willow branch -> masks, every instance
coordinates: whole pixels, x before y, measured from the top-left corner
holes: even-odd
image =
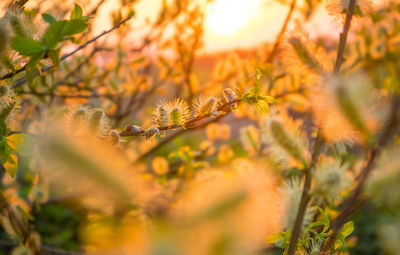
[[[288,252],[288,255],[292,255],[295,253],[297,246],[297,241],[300,234],[303,221],[307,205],[310,199],[309,190],[311,186],[312,175],[311,172],[313,168],[319,154],[320,147],[322,146],[323,142],[321,134],[321,130],[318,130],[317,140],[316,140],[313,153],[312,166],[305,171],[305,182],[301,199],[298,212],[296,218],[295,224],[293,229]],[[354,11],[355,4],[355,0],[350,0],[348,11],[343,29],[343,31],[340,36],[335,66],[333,72],[334,75],[339,73],[342,64],[344,60],[344,51],[346,44],[352,18]]]
[[[68,58],[96,41],[100,38],[104,36],[118,28],[123,24],[130,20],[133,16],[128,16],[128,17],[122,20],[117,24],[108,30],[107,30],[96,36],[90,40],[76,48],[76,49],[69,53],[64,55],[60,58],[60,62]],[[50,65],[42,68],[40,72],[39,71],[35,71],[34,76],[40,75],[39,74],[47,71],[54,68],[54,65]],[[27,80],[25,77],[18,80],[13,84],[11,88],[15,88],[24,84]]]
[[[344,52],[350,27],[351,22],[353,14],[354,14],[355,2],[357,1],[353,0],[350,0],[348,11],[346,17],[344,26],[343,31],[340,35],[339,43],[338,48],[337,54],[336,61],[334,68],[333,74],[335,74],[339,73],[342,64],[344,60]]]
[[[191,129],[196,125],[196,123],[206,118],[211,117],[210,115],[204,115],[200,116],[193,116],[183,127],[181,126],[168,126],[158,127],[158,128],[160,132],[165,131],[173,130],[178,128],[182,128],[182,131],[186,130]],[[230,102],[225,103],[220,105],[217,109],[218,112],[223,112],[228,113],[231,111],[230,106],[237,103],[239,103],[242,101],[239,99],[237,99]],[[133,133],[126,131],[121,132],[120,135],[121,137],[132,136],[145,136],[145,132],[146,131],[142,130],[141,131]]]
[[[293,0],[290,7],[289,11],[287,15],[280,31],[278,35],[275,40],[275,42],[271,51],[266,61],[268,63],[272,62],[272,61],[277,53],[279,45],[280,45],[281,41],[283,35],[286,30],[292,16],[294,9],[295,11],[296,1],[298,0]]]
[[[201,124],[188,129],[180,129],[180,130],[164,139],[155,146],[153,147],[149,150],[139,156],[133,163],[139,162],[140,161],[144,159],[153,153],[179,136],[184,135],[182,134],[186,133],[201,129],[212,123],[218,122],[219,121],[228,115],[228,112],[227,114],[221,115],[215,118],[209,120]]]
[[[310,165],[305,170],[305,182],[303,188],[302,194],[298,211],[293,228],[288,251],[288,255],[292,255],[295,253],[297,246],[297,241],[302,229],[303,222],[307,207],[311,197],[310,193],[312,177],[312,172],[315,167],[316,163],[317,163],[323,141],[322,136],[319,130],[314,144],[311,161]]]
[[[111,99],[113,97],[117,95],[115,94],[99,94],[95,93],[87,95],[79,94],[59,94],[52,92],[47,93],[45,92],[40,92],[26,91],[22,91],[21,94],[25,94],[32,95],[40,97],[51,96],[51,97],[68,98],[81,98],[85,99],[94,98],[107,98]]]

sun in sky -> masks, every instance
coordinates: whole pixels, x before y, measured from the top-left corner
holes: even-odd
[[[230,36],[235,34],[248,25],[252,17],[257,10],[259,6],[261,0],[215,0],[209,5],[207,9],[206,24],[207,29],[212,33],[221,36]]]

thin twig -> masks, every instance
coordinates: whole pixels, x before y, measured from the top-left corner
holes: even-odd
[[[311,161],[310,165],[305,170],[305,182],[303,188],[302,194],[296,219],[293,227],[292,234],[290,241],[290,245],[288,251],[288,255],[292,255],[295,253],[297,246],[297,241],[301,231],[308,203],[310,200],[311,196],[309,192],[311,188],[312,174],[313,169],[314,169],[319,157],[321,147],[323,143],[322,133],[319,130],[314,144]]]
[[[164,139],[156,145],[138,157],[134,163],[135,163],[145,158],[160,148],[184,133],[200,129],[206,127],[208,124],[216,122],[227,116],[230,112],[231,112],[229,108],[226,113],[215,118],[213,118],[199,125],[195,126],[193,126],[195,122],[196,123],[202,119],[207,118],[207,116],[200,117],[196,117],[192,119],[192,126],[185,129],[183,128]],[[286,96],[288,94],[294,93],[298,93],[297,89],[296,91],[289,91],[281,93],[273,97],[276,99]],[[225,111],[227,110],[227,106],[229,106],[235,103],[240,103],[240,99],[227,103],[223,105],[221,105],[219,109],[224,109]],[[144,134],[138,134],[139,136]]]
[[[92,11],[91,10],[87,16],[92,16],[96,14],[98,10],[105,1],[106,0],[101,0]]]
[[[275,40],[275,42],[271,51],[266,61],[268,63],[272,62],[272,61],[277,53],[279,45],[280,45],[282,37],[287,28],[288,25],[294,10],[295,10],[296,2],[298,0],[293,0],[290,7],[289,11],[287,15],[280,31],[278,35]]]
[[[340,35],[339,44],[337,54],[336,61],[333,73],[334,74],[340,73],[339,72],[342,64],[344,60],[344,52],[350,27],[351,22],[353,14],[354,14],[355,2],[357,1],[353,0],[350,0],[348,11],[346,17],[344,26],[343,31]]]
[[[182,129],[176,132],[164,139],[155,146],[153,147],[149,150],[139,156],[133,163],[133,164],[142,160],[168,143],[173,140],[177,137],[185,133],[201,129],[212,123],[218,122],[219,121],[223,118],[227,116],[229,114],[224,114],[226,115],[221,115],[215,118],[209,120],[197,126],[193,127],[189,129]]]
[[[185,130],[192,129],[196,123],[206,118],[211,117],[208,115],[204,115],[200,116],[194,116],[186,123],[184,127],[178,126],[168,126],[158,127],[158,128],[160,132],[165,131],[174,130],[172,129],[182,128],[183,132]],[[223,112],[228,113],[231,111],[230,106],[237,103],[241,102],[240,98],[223,104],[217,108],[218,113],[219,112]],[[146,131],[142,130],[141,131],[133,133],[132,135],[132,133],[128,131],[124,131],[120,133],[120,136],[124,137],[129,136],[145,136],[145,132]]]
[[[306,169],[305,174],[305,182],[302,195],[301,200],[293,229],[288,252],[288,255],[292,255],[295,253],[297,246],[297,241],[300,234],[303,221],[307,205],[310,199],[308,192],[311,186],[312,174],[311,172],[313,168],[319,154],[319,150],[323,143],[321,131],[319,128],[317,136],[317,139],[314,146],[313,157],[310,168]],[[344,26],[343,31],[340,35],[336,61],[335,66],[333,71],[333,75],[338,74],[344,59],[344,51],[346,44],[351,22],[352,17],[354,12],[355,0],[350,0],[348,11],[346,17]],[[314,160],[314,155],[317,157]]]
[[[110,94],[99,94],[95,93],[87,95],[77,94],[57,94],[53,92],[45,93],[47,92],[40,92],[26,91],[22,91],[21,94],[25,94],[37,96],[41,97],[48,96],[63,98],[87,98],[85,99],[94,98],[111,98],[116,95]]]
[[[128,17],[122,20],[117,24],[110,29],[103,32],[85,43],[81,45],[71,52],[62,56],[59,61],[62,61],[78,52],[105,35],[113,31],[118,28],[123,24],[130,20],[133,16],[128,16]],[[25,77],[18,80],[13,84],[11,88],[15,88],[19,86],[24,84],[27,80]],[[55,65],[50,65],[42,68],[40,72],[36,71],[33,76],[36,76],[53,68],[54,66]]]

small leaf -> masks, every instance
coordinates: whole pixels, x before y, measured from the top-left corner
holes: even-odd
[[[18,133],[20,134],[13,134],[7,137],[6,139],[9,147],[15,152],[23,155],[30,154],[31,151],[34,143],[32,137],[26,134]]]
[[[7,126],[4,119],[0,118],[0,142],[2,138],[2,137],[6,136],[8,132],[7,127]]]
[[[362,17],[364,16],[362,11],[359,5],[357,4],[355,4],[354,9],[354,15],[357,16]]]
[[[266,243],[275,243],[282,239],[283,237],[282,233],[278,232],[280,233],[274,233],[269,235],[266,239]]]
[[[63,34],[64,36],[77,34],[83,32],[86,28],[88,26],[86,22],[82,20],[72,20],[67,22],[64,28]]]
[[[27,37],[16,36],[11,39],[11,44],[10,42],[11,47],[22,55],[27,56],[31,56],[38,53],[43,51],[44,49],[43,45],[39,42]]]
[[[276,99],[270,96],[265,96],[265,100],[269,103],[275,103],[278,101]]]
[[[354,230],[354,223],[355,222],[351,221],[344,224],[339,233],[340,234],[345,238],[346,237],[350,235]]]
[[[27,63],[25,67],[26,67],[26,76],[29,83],[31,83],[34,77],[35,77],[35,73],[37,64],[43,57],[45,52],[43,51],[32,56],[28,63]]]
[[[52,24],[56,22],[56,19],[51,15],[47,13],[46,13],[42,14],[42,16],[43,20],[50,24]]]
[[[324,227],[322,233],[324,233],[328,230],[330,223],[329,217],[326,215],[322,208],[321,208],[317,206],[318,207],[316,207],[323,218],[323,223]]]
[[[55,49],[49,51],[50,60],[51,59],[54,66],[57,67],[59,66],[60,60],[59,55],[60,57],[60,49],[54,50]]]
[[[75,2],[75,5],[74,9],[71,14],[70,16],[70,20],[78,19],[78,20],[82,18],[82,16],[83,12],[81,7],[77,4]]]
[[[53,49],[57,44],[63,38],[64,34],[64,27],[66,26],[67,22],[68,21],[63,20],[61,21],[56,21],[55,23],[51,24],[49,28],[46,31],[43,37],[44,44],[46,45],[48,49]]]
[[[7,173],[12,177],[14,177],[16,174],[18,167],[18,158],[16,154],[10,154],[8,159],[6,163],[4,164],[3,165]]]
[[[263,100],[259,100],[256,104],[256,108],[259,113],[269,113],[269,106],[267,102]]]

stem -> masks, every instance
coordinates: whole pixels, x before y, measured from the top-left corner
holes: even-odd
[[[350,0],[349,6],[348,9],[348,13],[347,13],[344,26],[343,31],[340,35],[339,43],[338,48],[335,66],[334,69],[333,74],[338,74],[340,70],[342,64],[344,60],[344,51],[350,27],[351,21],[354,11],[355,4],[356,0]]]
[[[309,193],[311,187],[312,175],[312,171],[314,168],[318,159],[323,141],[322,136],[319,130],[315,141],[312,156],[311,162],[310,166],[305,169],[305,181],[298,211],[292,233],[290,241],[290,245],[288,251],[288,255],[292,255],[295,253],[297,245],[297,241],[301,232],[301,230],[308,203],[311,197]]]
[[[315,142],[312,160],[310,167],[306,169],[305,174],[305,182],[302,195],[298,213],[296,217],[295,225],[293,229],[288,252],[288,255],[292,255],[295,253],[297,245],[297,241],[300,234],[303,221],[308,202],[309,202],[310,198],[309,192],[311,184],[312,176],[311,172],[317,160],[319,153],[320,148],[323,142],[321,135],[321,130],[318,131],[317,139]],[[343,31],[340,36],[337,54],[335,66],[333,72],[334,75],[339,73],[342,64],[344,60],[344,51],[346,44],[351,22],[352,17],[354,12],[355,2],[357,0],[350,0],[348,11],[346,17],[344,26]]]
[[[268,63],[272,62],[272,61],[277,53],[277,51],[281,41],[281,39],[284,33],[285,32],[290,20],[296,5],[296,1],[298,0],[293,0],[290,7],[289,11],[287,15],[280,31],[276,39],[272,49],[266,61]]]

